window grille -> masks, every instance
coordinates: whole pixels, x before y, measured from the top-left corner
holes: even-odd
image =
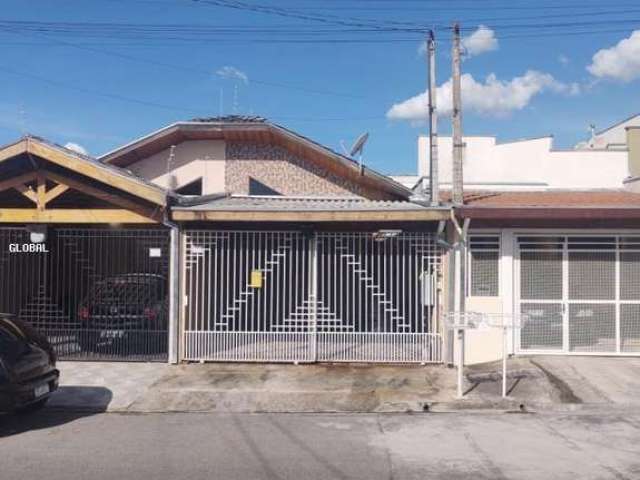
[[[518,236],[519,280],[519,311],[527,314],[529,321],[522,328],[519,340],[519,348],[524,351],[559,351],[569,353],[640,354],[640,235],[614,236],[594,235],[542,236]]]
[[[498,235],[471,235],[469,241],[469,279],[468,290],[470,296],[491,297],[499,296],[499,271],[500,249],[500,239]]]
[[[615,284],[616,280],[615,265],[615,252],[603,251],[569,251],[568,255],[569,283],[569,300],[615,300]]]

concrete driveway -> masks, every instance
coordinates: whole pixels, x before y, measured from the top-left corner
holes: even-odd
[[[535,366],[543,371],[552,384],[564,392],[567,401],[577,403],[591,405],[608,405],[620,407],[640,407],[640,358],[632,357],[568,356],[538,356],[527,359]]]
[[[135,402],[146,395],[150,387],[161,379],[172,368],[164,363],[92,362],[60,361],[57,366],[61,373],[59,390],[53,394],[48,403],[48,408],[79,410],[104,411],[125,411]]]

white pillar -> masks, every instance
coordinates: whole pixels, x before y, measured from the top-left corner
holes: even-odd
[[[515,282],[518,280],[514,277],[516,270],[514,264],[515,238],[513,230],[506,229],[501,231],[500,246],[500,274],[499,283],[500,293],[502,300],[502,311],[505,318],[514,320],[514,315],[520,314],[515,308]],[[511,329],[512,334],[508,335],[507,348],[508,353],[512,354],[515,353],[516,340],[515,335],[519,335],[519,329]]]
[[[178,345],[180,308],[180,235],[178,227],[171,227],[170,233],[169,262],[169,310],[168,339],[168,363],[175,364],[179,361]]]

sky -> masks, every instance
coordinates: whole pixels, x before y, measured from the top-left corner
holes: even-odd
[[[411,174],[416,172],[418,135],[425,133],[427,72],[424,45],[425,32],[434,28],[437,44],[439,130],[444,135],[450,132],[451,80],[451,24],[460,22],[463,36],[462,89],[464,135],[495,135],[502,141],[553,134],[557,148],[569,148],[588,137],[590,123],[601,129],[640,111],[640,1],[547,0],[309,0],[19,0],[4,0],[0,18],[0,144],[10,143],[27,132],[96,156],[176,121],[225,114],[259,115],[342,152],[363,132],[371,133],[363,154],[366,164],[384,173]]]

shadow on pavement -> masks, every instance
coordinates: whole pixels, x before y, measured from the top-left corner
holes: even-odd
[[[104,387],[82,386],[64,386],[54,393],[50,399],[47,407],[38,411],[6,414],[0,414],[0,438],[11,436],[30,431],[51,428],[66,424],[82,418],[105,412],[112,398],[112,392]]]
[[[47,405],[49,409],[76,410],[102,412],[106,411],[113,398],[113,394],[111,390],[102,386],[60,386],[58,390],[52,395]]]

